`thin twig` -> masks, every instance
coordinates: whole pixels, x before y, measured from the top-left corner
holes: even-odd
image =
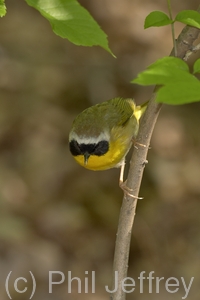
[[[132,197],[125,193],[124,196],[119,219],[117,236],[114,256],[112,290],[114,290],[117,285],[117,290],[111,294],[111,299],[116,300],[126,300],[126,293],[122,288],[122,282],[127,276],[131,236],[132,228],[135,216],[137,201],[137,199]],[[134,149],[130,164],[129,174],[127,180],[127,187],[133,191],[134,196],[138,196],[146,160],[149,146],[153,130],[162,104],[156,103],[155,98],[157,87],[155,90],[150,100],[146,111],[141,121],[140,127],[137,139],[138,144],[145,145],[147,147],[137,146],[138,149]],[[186,26],[177,39],[177,56],[183,59],[191,48],[194,42],[198,37],[200,30],[193,27]],[[170,55],[174,56],[174,49]],[[117,283],[114,281],[117,277]]]
[[[173,42],[174,52],[174,56],[177,56],[177,49],[175,36],[174,23],[174,21],[171,25],[172,38]],[[173,21],[172,14],[171,1],[169,0],[167,0],[169,15],[169,16],[171,20],[172,21]]]

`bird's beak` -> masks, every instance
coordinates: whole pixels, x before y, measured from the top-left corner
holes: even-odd
[[[84,155],[84,164],[87,165],[89,157],[90,157],[90,154],[87,152],[85,152]]]

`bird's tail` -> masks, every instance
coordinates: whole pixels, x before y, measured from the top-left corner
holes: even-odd
[[[145,102],[144,104],[136,106],[134,114],[137,120],[139,121],[141,117],[144,113],[147,107],[149,101]]]

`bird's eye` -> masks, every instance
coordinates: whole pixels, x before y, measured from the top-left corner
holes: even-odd
[[[96,144],[94,149],[93,154],[99,156],[103,155],[108,152],[109,146],[108,141],[100,141],[100,142]]]
[[[72,155],[76,156],[81,154],[81,150],[79,145],[77,141],[73,140],[71,140],[69,144],[69,148],[71,153],[72,153]]]

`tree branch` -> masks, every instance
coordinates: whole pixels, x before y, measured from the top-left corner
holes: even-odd
[[[118,228],[116,242],[113,267],[112,290],[114,290],[117,285],[117,291],[111,294],[111,299],[116,300],[126,300],[126,293],[122,289],[122,280],[127,277],[129,255],[131,236],[133,223],[134,221],[137,203],[137,199],[130,196],[125,192],[119,218]],[[143,174],[145,164],[152,134],[160,110],[163,105],[155,102],[156,91],[158,87],[156,87],[152,95],[145,113],[141,120],[140,127],[132,157],[130,163],[130,167],[127,182],[127,188],[132,190],[133,195],[138,196]],[[177,56],[182,59],[187,58],[186,54],[191,50],[194,42],[198,37],[200,30],[193,27],[186,26],[182,31],[177,40]],[[174,51],[173,49],[170,55],[174,56]],[[117,284],[116,284],[115,280],[117,277]]]

